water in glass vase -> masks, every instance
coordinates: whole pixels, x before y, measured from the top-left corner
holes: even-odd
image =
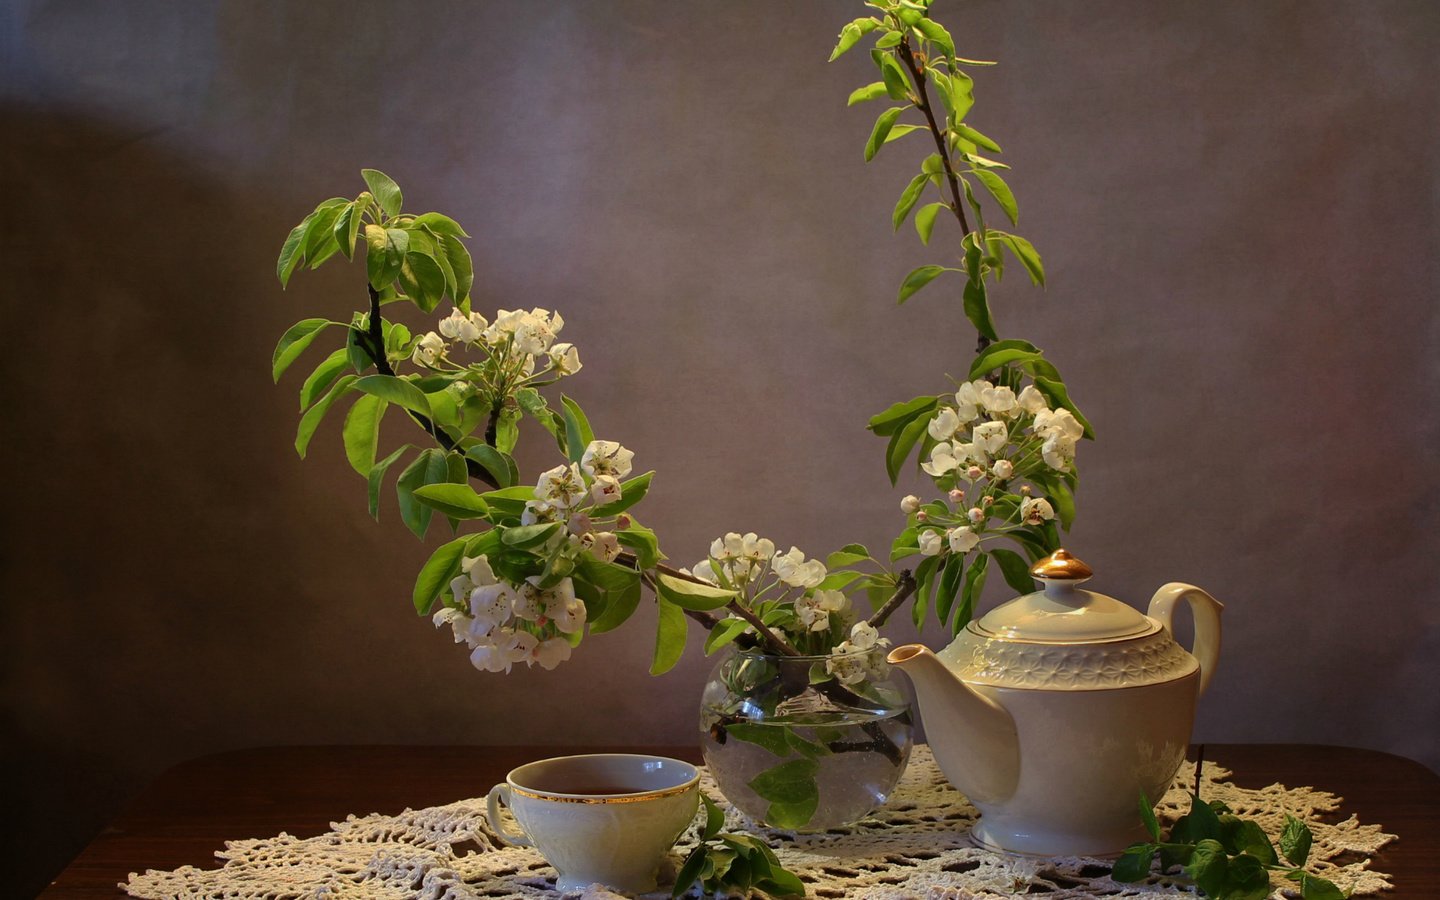
[[[725,798],[754,821],[778,827],[813,833],[855,822],[886,801],[903,772],[913,742],[909,704],[881,659],[875,660],[865,681],[848,685],[823,677],[823,658],[779,658],[750,653],[736,653],[718,664],[702,700],[700,723],[704,758]]]

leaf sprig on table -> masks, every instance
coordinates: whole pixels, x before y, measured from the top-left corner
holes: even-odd
[[[805,884],[793,873],[785,869],[764,841],[749,834],[720,833],[724,823],[723,812],[702,792],[706,819],[700,830],[698,844],[688,856],[677,874],[671,896],[677,898],[689,893],[698,885],[703,896],[730,895],[750,896],[757,892],[779,898],[806,897]]]
[[[1142,793],[1140,800],[1141,813],[1152,842],[1132,844],[1114,864],[1112,878],[1119,882],[1138,882],[1150,874],[1154,858],[1158,854],[1162,872],[1179,866],[1206,895],[1220,900],[1262,900],[1271,894],[1270,871],[1279,871],[1298,885],[1303,900],[1342,900],[1350,895],[1328,880],[1303,870],[1314,838],[1306,823],[1288,814],[1278,840],[1279,854],[1262,828],[1256,822],[1239,818],[1223,802],[1208,802],[1193,793],[1190,812],[1176,821],[1167,840],[1162,840],[1160,827],[1149,801]]]

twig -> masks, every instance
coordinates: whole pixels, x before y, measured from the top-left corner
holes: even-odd
[[[906,569],[900,573],[896,583],[896,590],[888,600],[868,619],[868,624],[878,629],[883,626],[893,612],[901,606],[917,589],[917,585],[910,571]]]
[[[394,377],[396,373],[386,357],[380,312],[379,293],[371,286],[367,285],[370,301],[370,313],[368,319],[368,330],[353,329],[357,334],[359,343],[376,367],[379,374]],[[409,416],[428,433],[447,452],[454,451],[456,444],[446,433],[427,417],[420,413],[406,409]],[[500,488],[499,483],[482,465],[467,456],[465,460],[468,476],[494,488]],[[487,444],[494,445],[493,435],[487,431]]]
[[[914,54],[907,37],[902,38],[897,50],[914,82],[917,94],[915,98],[916,105],[925,117],[942,162],[950,190],[952,201],[949,205],[956,217],[962,231],[962,240],[972,232],[964,211],[964,204],[959,183],[959,176],[952,164],[949,149],[946,144],[944,133],[939,127],[928,94],[923,69]],[[978,334],[977,353],[982,351],[991,343],[984,334]]]

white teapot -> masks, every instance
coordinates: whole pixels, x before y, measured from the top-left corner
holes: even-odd
[[[1115,599],[1077,588],[1093,571],[1062,548],[1030,569],[1044,590],[1013,599],[968,625],[939,655],[916,643],[895,648],[888,658],[912,678],[931,749],[942,772],[983,813],[972,833],[978,843],[1004,851],[1051,856],[1115,854],[1146,837],[1139,811],[1140,793],[1158,802],[1186,755],[1197,701],[1213,675],[1220,648],[1222,604],[1197,587],[1174,582],[1158,589],[1145,616]],[[1186,652],[1173,638],[1172,615],[1179,600],[1189,601],[1195,621],[1194,653]]]

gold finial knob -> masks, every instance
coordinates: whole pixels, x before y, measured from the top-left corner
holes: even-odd
[[[1093,574],[1093,569],[1061,547],[1050,555],[1036,562],[1030,569],[1030,574],[1036,578],[1052,580],[1081,580],[1090,578]]]

